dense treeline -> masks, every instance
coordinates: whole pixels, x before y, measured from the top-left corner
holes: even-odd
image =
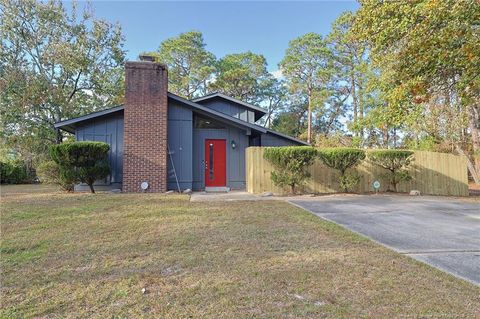
[[[88,5],[81,11],[74,2],[69,12],[60,1],[37,2],[33,0],[1,0],[0,5],[0,108],[1,123],[0,134],[2,140],[0,152],[0,158],[8,162],[21,160],[28,168],[36,167],[48,157],[48,149],[50,145],[61,142],[65,137],[62,132],[54,130],[54,122],[78,116],[120,103],[123,95],[123,67],[125,56],[123,48],[124,39],[119,26],[100,19],[96,19]]]
[[[251,52],[241,52],[219,57],[208,51],[201,31],[191,31],[163,41],[152,54],[169,68],[169,89],[182,96],[191,98],[218,91],[263,107],[268,111],[261,124],[308,141],[317,146],[335,146],[381,148],[403,148],[453,152],[468,155],[470,174],[478,180],[480,147],[480,6],[476,0],[445,0],[387,1],[361,0],[358,12],[345,12],[336,19],[327,35],[308,33],[290,41],[284,56],[274,72],[270,72],[264,55]],[[1,132],[5,147],[1,152],[36,163],[50,144],[65,138],[53,130],[52,124],[57,121],[121,102],[123,97],[124,40],[119,26],[95,18],[87,7],[81,18],[67,13],[60,1],[43,2],[7,0],[0,5],[1,24],[0,85],[0,110],[3,121]]]

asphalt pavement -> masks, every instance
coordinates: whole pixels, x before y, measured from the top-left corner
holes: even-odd
[[[480,203],[466,200],[443,197],[423,196],[369,195],[347,195],[345,196],[325,196],[296,199],[291,197],[290,202],[307,210],[322,218],[329,220],[370,238],[377,242],[398,252],[409,256],[480,286]]]

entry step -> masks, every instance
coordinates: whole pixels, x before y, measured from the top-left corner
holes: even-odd
[[[205,187],[205,192],[223,192],[225,193],[230,191],[230,187]]]

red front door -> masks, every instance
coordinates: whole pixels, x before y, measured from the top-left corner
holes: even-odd
[[[205,187],[222,187],[226,186],[226,140],[222,139],[205,139]]]

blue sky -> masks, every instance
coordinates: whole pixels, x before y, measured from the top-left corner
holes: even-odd
[[[348,10],[357,10],[358,4],[354,1],[343,1],[275,2],[271,1],[259,2],[248,1],[240,2],[199,2],[163,2],[147,1],[143,2],[125,1],[96,1],[92,3],[96,16],[112,22],[120,22],[126,39],[125,47],[128,60],[135,60],[140,52],[156,50],[161,42],[182,32],[197,30],[202,32],[209,51],[213,52],[218,58],[230,53],[236,53],[250,50],[255,53],[263,54],[267,59],[270,71],[277,71],[277,65],[283,56],[290,40],[308,32],[315,32],[325,35],[329,33],[331,24],[341,12]]]

